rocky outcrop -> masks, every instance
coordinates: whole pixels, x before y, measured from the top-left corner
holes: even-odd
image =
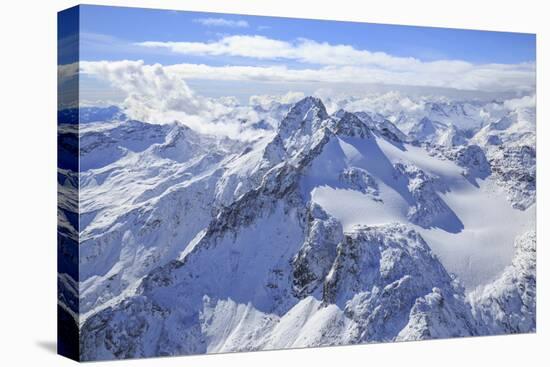
[[[306,237],[304,243],[299,251],[292,260],[293,274],[293,290],[296,297],[301,298],[311,294],[320,287],[322,287],[323,282],[329,271],[336,256],[336,250],[337,246],[343,238],[343,232],[341,224],[334,218],[327,214],[319,205],[312,203],[309,208],[307,216],[307,220]]]
[[[508,194],[508,199],[512,204],[513,207],[521,210],[525,210],[535,203],[536,199],[536,151],[533,147],[525,146],[517,146],[513,147],[502,147],[493,152],[490,159],[491,168],[501,184],[506,190]]]
[[[515,253],[512,264],[493,282],[474,291],[469,298],[473,308],[475,316],[494,334],[501,334],[535,332],[536,327],[536,232],[530,231],[516,239],[515,247]]]
[[[413,201],[407,214],[408,219],[413,223],[425,228],[428,228],[436,224],[439,219],[445,218],[454,215],[449,207],[439,196],[438,192],[445,192],[447,189],[437,178],[429,175],[419,168],[411,164],[395,163],[396,174],[405,179],[407,183],[407,187],[411,195]]]
[[[463,295],[450,276],[417,232],[399,224],[392,224],[376,227],[361,227],[346,235],[343,241],[338,247],[337,256],[324,285],[323,298],[326,304],[335,303],[341,306],[347,316],[356,322],[356,333],[358,342],[422,339],[436,337],[476,335],[479,331],[467,305],[462,301]]]
[[[337,119],[331,127],[335,134],[344,136],[353,137],[363,138],[363,139],[372,137],[372,134],[370,128],[354,114],[348,112],[344,112],[341,117]]]
[[[368,172],[363,169],[354,167],[343,169],[339,176],[339,179],[341,183],[350,188],[375,197],[378,195],[378,185],[372,176]]]
[[[490,175],[491,169],[490,165],[483,150],[478,145],[469,145],[449,152],[452,159],[454,161],[465,169],[464,174],[466,176],[485,178]]]

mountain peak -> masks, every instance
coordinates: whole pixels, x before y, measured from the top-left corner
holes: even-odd
[[[324,105],[320,98],[309,96],[299,101],[292,107],[287,115],[284,119],[281,124],[286,124],[288,120],[297,121],[311,120],[316,117],[322,120],[328,118],[328,114]]]
[[[310,136],[322,126],[329,116],[324,105],[320,99],[310,96],[301,100],[295,104],[281,122],[279,126],[279,134],[283,140],[287,140],[292,137],[295,137],[291,140],[295,140],[297,136]]]
[[[446,125],[439,122],[431,119],[427,117],[424,117],[414,125],[411,129],[409,133],[412,137],[419,140],[423,140],[430,137],[434,136],[438,131],[447,129]]]
[[[295,103],[293,109],[296,108],[302,109],[304,108],[309,109],[313,107],[317,107],[318,108],[326,113],[326,109],[321,99],[316,97],[310,96],[308,96]]]
[[[335,127],[335,131],[337,134],[349,136],[354,137],[359,137],[363,138],[372,136],[369,127],[359,118],[355,114],[345,111],[339,115],[340,117]]]

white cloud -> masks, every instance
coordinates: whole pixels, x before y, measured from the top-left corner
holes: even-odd
[[[186,79],[215,80],[271,82],[276,83],[308,82],[321,83],[378,84],[452,88],[468,90],[502,91],[513,90],[532,90],[535,83],[534,65],[529,64],[511,65],[471,65],[467,68],[454,69],[432,69],[428,67],[401,71],[385,70],[380,68],[363,66],[326,66],[318,68],[293,69],[283,65],[279,66],[211,66],[203,64],[176,64],[165,67],[167,71],[175,73]]]
[[[292,42],[278,40],[258,35],[230,35],[216,41],[206,42],[157,42],[151,41],[138,43],[138,45],[150,48],[165,48],[177,53],[200,56],[237,56],[260,59],[282,59],[293,60],[304,63],[326,65],[376,65],[388,68],[408,66],[420,63],[417,59],[411,58],[395,57],[382,52],[372,52],[365,50],[358,50],[348,45],[332,45],[325,42],[321,43],[311,40],[302,38]]]
[[[533,95],[528,95],[521,98],[507,100],[503,102],[504,107],[510,110],[514,110],[526,108],[535,108],[536,102],[536,94],[531,94]]]
[[[212,27],[220,27],[241,28],[245,28],[249,27],[248,21],[243,20],[233,20],[222,18],[198,18],[193,20],[193,22],[203,24],[201,25]]]
[[[176,53],[198,56],[235,56],[263,60],[288,60],[309,66],[305,68],[290,68],[283,64],[275,66],[225,66],[217,67],[199,64],[183,64],[171,66],[174,72],[180,73],[185,79],[244,80],[284,82],[364,83],[441,87],[474,90],[507,90],[511,89],[532,90],[535,83],[535,63],[507,64],[474,64],[459,60],[445,60],[425,62],[411,57],[397,57],[381,52],[372,52],[365,50],[359,50],[349,45],[333,45],[306,39],[299,39],[293,42],[282,41],[261,36],[234,35],[224,37],[219,40],[210,42],[144,42],[137,44],[144,47],[167,49]]]
[[[371,80],[372,75],[365,71],[366,67],[325,67],[318,69],[288,69],[284,67],[247,67],[237,66],[215,67],[205,65],[181,64],[166,66],[158,64],[146,64],[142,61],[121,61],[80,62],[78,69],[75,64],[59,67],[59,73],[65,78],[69,78],[79,72],[108,82],[115,88],[124,92],[125,98],[122,106],[131,118],[154,123],[168,123],[177,120],[200,132],[245,140],[254,139],[265,133],[252,129],[250,125],[266,117],[252,107],[258,104],[268,110],[276,103],[292,104],[305,96],[302,92],[291,91],[277,95],[257,95],[249,97],[249,105],[241,105],[235,97],[209,98],[196,94],[187,84],[185,79],[192,77],[200,79],[229,80],[261,80],[286,83],[290,80],[318,80],[358,82],[363,83]],[[393,115],[403,111],[411,115],[422,113],[426,102],[423,98],[412,98],[397,92],[370,94],[359,97],[338,96],[324,84],[320,84],[324,88],[316,92],[331,111],[344,107],[351,111],[368,110]],[[462,83],[462,86],[483,86],[484,90],[495,83],[495,73],[488,79],[481,78],[475,69],[472,76],[468,73],[463,73],[461,79],[457,78],[455,84]],[[507,100],[499,108],[513,109],[534,107],[536,98],[534,94],[526,97]],[[388,78],[393,81],[404,80],[388,71],[377,70],[378,76]],[[446,75],[443,73],[438,76],[447,84]],[[293,90],[290,83],[287,90]],[[415,78],[410,82],[419,82]]]
[[[286,93],[281,95],[253,95],[249,97],[249,105],[262,107],[264,110],[268,110],[272,108],[276,104],[293,104],[304,98],[305,94],[301,92],[290,91]]]
[[[164,123],[178,120],[201,132],[219,134],[242,138],[243,125],[239,120],[251,121],[257,118],[250,110],[238,105],[234,98],[214,99],[202,97],[193,92],[186,83],[185,79],[201,79],[243,81],[250,80],[289,84],[288,89],[292,89],[292,82],[320,82],[320,87],[327,86],[322,83],[379,83],[441,87],[452,87],[460,89],[489,90],[499,91],[526,88],[534,84],[534,72],[530,66],[523,65],[516,70],[501,66],[484,67],[485,73],[481,73],[476,67],[458,74],[445,71],[417,73],[396,73],[391,71],[354,66],[324,67],[317,69],[289,69],[284,66],[251,67],[247,66],[214,66],[190,64],[179,64],[164,66],[157,64],[149,65],[141,61],[125,61],[80,62],[80,72],[108,81],[112,86],[124,92],[125,96],[123,106],[132,118],[151,122]],[[253,96],[249,102],[267,106],[276,101],[292,103],[301,98],[304,94],[292,92],[279,96]],[[387,95],[395,104],[392,109],[414,110],[419,107],[413,101],[395,96]],[[378,104],[379,100],[367,98],[351,104],[347,107],[365,108],[365,105]],[[60,68],[60,73],[65,79],[77,70],[74,65]],[[534,97],[507,102],[511,105],[523,105],[534,104]],[[387,100],[382,104],[387,106]],[[377,111],[382,106],[376,106]]]
[[[375,94],[369,94],[361,97],[348,100],[344,100],[344,104],[342,107],[351,112],[362,111],[375,111],[384,115],[396,115],[404,111],[407,115],[424,114],[426,101],[424,97],[414,98],[396,91],[392,91],[387,93]],[[444,99],[442,96],[439,101],[444,103]],[[432,101],[435,99],[431,98],[428,100]]]
[[[176,53],[199,56],[238,56],[263,60],[268,59],[283,59],[296,61],[302,63],[321,65],[364,65],[375,66],[393,70],[405,70],[429,68],[435,71],[442,71],[450,68],[455,71],[466,70],[472,67],[470,63],[459,60],[444,60],[428,62],[424,62],[412,57],[398,57],[382,52],[373,52],[366,50],[360,50],[350,45],[340,44],[333,45],[326,42],[319,42],[304,38],[300,38],[290,42],[274,39],[259,35],[228,35],[215,41],[205,42],[163,42],[151,41],[136,43],[137,45],[149,48],[164,48]]]
[[[232,36],[227,36],[215,42],[160,42],[150,41],[137,43],[137,45],[150,48],[164,48],[176,53],[200,56],[221,56],[223,55],[248,57],[260,59],[287,58],[292,58],[291,51],[292,53],[291,45],[286,42],[272,39],[262,36],[247,36],[236,35]]]
[[[105,61],[97,62],[80,62],[80,68],[83,73],[99,76],[125,92],[127,96],[124,102],[125,107],[132,112],[134,118],[148,121],[154,119],[156,114],[166,111],[176,111],[191,116],[196,115],[204,108],[202,100],[198,99],[183,80],[165,71],[164,67],[160,64],[146,65],[141,61],[126,61],[109,62]]]
[[[157,72],[187,80],[249,81],[279,83],[289,83],[298,82],[323,83],[376,84],[452,88],[464,90],[476,90],[492,92],[515,91],[533,91],[535,83],[535,64],[503,65],[499,64],[473,65],[466,69],[456,70],[432,70],[428,68],[424,70],[397,72],[375,68],[352,66],[326,66],[318,68],[291,69],[284,65],[278,66],[212,66],[204,64],[185,64],[159,65],[145,65],[149,69],[154,66]],[[89,70],[119,65],[121,61],[110,61],[88,62],[84,61],[80,63],[81,69],[89,74],[96,74]],[[128,68],[129,75],[122,75],[118,73],[109,74],[109,78],[128,78],[135,88],[139,88],[139,78],[134,75],[135,70]],[[59,66],[59,77],[65,80],[78,70],[76,64]]]
[[[182,77],[159,64],[148,65],[141,61],[134,61],[125,60],[113,62],[104,61],[98,62],[80,62],[80,72],[87,75],[91,75],[109,82],[112,86],[125,92],[126,97],[122,106],[129,117],[143,121],[155,123],[170,123],[174,121],[180,121],[198,132],[244,140],[254,139],[259,136],[260,132],[249,129],[248,125],[242,121],[254,122],[258,118],[248,106],[238,106],[236,100],[230,97],[214,99],[208,98],[195,94],[188,86]]]

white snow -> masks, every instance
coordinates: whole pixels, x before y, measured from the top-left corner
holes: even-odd
[[[448,270],[458,275],[468,289],[490,282],[511,262],[515,237],[534,227],[536,205],[524,211],[512,208],[506,197],[506,193],[490,179],[477,179],[475,185],[462,175],[464,169],[451,161],[431,156],[422,148],[404,144],[404,150],[378,137],[370,146],[353,139],[340,139],[340,152],[333,147],[322,153],[330,156],[319,160],[331,162],[345,160],[348,165],[363,168],[373,175],[379,186],[379,198],[383,201],[376,201],[371,197],[358,191],[335,187],[330,183],[330,176],[334,177],[335,172],[319,174],[315,165],[312,169],[311,176],[326,178],[309,184],[312,200],[318,203],[329,213],[341,221],[345,231],[350,231],[355,225],[377,225],[394,222],[408,223],[414,226],[420,232]],[[464,227],[459,232],[438,228],[423,228],[410,223],[406,217],[409,205],[403,188],[392,176],[392,164],[399,162],[412,163],[427,172],[440,178],[442,183],[449,188],[448,192],[438,194],[456,215]],[[455,229],[456,223],[447,223],[451,229]],[[343,153],[344,157],[337,155]]]
[[[86,125],[81,131],[80,214],[80,281],[78,285],[84,359],[243,351],[395,340],[407,340],[534,330],[534,233],[518,242],[524,251],[514,257],[514,239],[535,227],[534,182],[534,150],[513,152],[514,164],[505,165],[508,155],[487,154],[506,172],[491,173],[481,151],[500,147],[469,147],[463,156],[463,147],[409,144],[404,134],[388,135],[374,122],[367,126],[351,114],[329,116],[321,100],[309,97],[294,105],[275,132],[268,129],[260,139],[245,142],[203,135],[177,123],[160,126],[137,122],[109,122]],[[391,95],[399,111],[369,111],[381,126],[402,117],[402,126],[412,125],[426,115],[445,127],[455,119],[459,125],[491,133],[498,128],[507,147],[513,141],[521,150],[528,124],[506,119],[491,125],[492,119],[509,116],[499,105],[404,99]],[[508,186],[520,182],[523,186],[517,194],[526,211],[515,208],[501,176],[506,176]],[[495,315],[505,297],[511,317]],[[448,273],[456,274],[474,300],[466,301],[464,290]],[[354,104],[358,108],[387,102],[362,100]],[[528,313],[516,306],[519,299],[532,303]],[[276,111],[262,111],[265,116],[282,114],[280,105]],[[498,326],[488,330],[480,317]],[[471,312],[470,303],[478,304],[477,316]]]

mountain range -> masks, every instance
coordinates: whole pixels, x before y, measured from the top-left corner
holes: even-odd
[[[473,102],[426,102],[421,111],[360,110],[357,101],[344,101],[330,113],[320,98],[307,97],[295,103],[256,107],[263,119],[242,122],[264,132],[250,140],[200,133],[177,121],[161,125],[132,120],[119,107],[81,109],[77,148],[68,142],[65,149],[79,149],[78,175],[71,169],[59,170],[60,193],[79,191],[78,203],[60,199],[60,216],[69,253],[77,237],[79,273],[61,272],[59,302],[80,329],[80,358],[90,360],[257,350],[534,332],[536,323],[536,239],[535,235],[536,185],[535,111],[531,108],[501,109],[499,103],[491,103],[491,114],[482,113],[488,106]]]

